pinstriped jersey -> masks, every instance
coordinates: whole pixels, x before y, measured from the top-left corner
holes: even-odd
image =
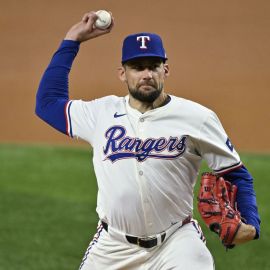
[[[129,104],[129,97],[109,96],[87,102],[80,100],[69,101],[66,107],[67,131],[70,136],[80,138],[91,144],[93,148],[93,163],[98,185],[97,211],[100,218],[116,229],[125,233],[140,236],[152,235],[165,230],[176,222],[183,220],[193,212],[193,190],[202,160],[205,159],[209,167],[216,172],[224,172],[242,166],[241,162],[238,154],[231,143],[218,118],[214,112],[203,106],[191,101],[170,95],[171,101],[164,106],[142,113],[133,108]]]

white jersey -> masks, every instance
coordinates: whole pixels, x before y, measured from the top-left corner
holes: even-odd
[[[111,227],[128,234],[139,236],[149,236],[165,230],[175,223],[183,220],[193,212],[193,189],[196,182],[202,158],[206,160],[209,167],[219,173],[242,165],[239,156],[233,147],[217,116],[210,110],[194,102],[173,96],[170,102],[164,106],[142,113],[130,107],[128,97],[109,96],[88,102],[78,100],[70,101],[66,109],[69,135],[83,139],[90,143],[93,148],[93,162],[98,185],[97,211],[100,219],[107,222]]]

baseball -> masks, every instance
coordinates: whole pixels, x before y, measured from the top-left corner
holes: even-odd
[[[111,14],[107,11],[104,10],[100,10],[96,12],[96,13],[98,17],[98,18],[95,23],[95,26],[100,29],[106,29],[110,26],[112,21]]]

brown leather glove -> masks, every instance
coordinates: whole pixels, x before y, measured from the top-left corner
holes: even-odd
[[[229,182],[220,177],[215,174],[211,173],[203,173],[201,179],[201,184],[198,197],[198,209],[201,216],[204,221],[209,228],[213,231],[218,234],[223,244],[226,248],[231,248],[235,246],[232,243],[234,239],[237,232],[241,225],[241,217],[240,212],[237,211],[236,206],[236,197],[237,187],[233,185]]]

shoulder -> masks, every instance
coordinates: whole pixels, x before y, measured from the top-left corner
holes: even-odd
[[[111,96],[106,96],[99,98],[87,101],[83,100],[73,100],[72,102],[87,108],[88,107],[97,107],[101,108],[105,107],[118,105],[119,103],[123,102],[124,97],[120,97],[113,95],[109,95]]]
[[[123,97],[119,97],[114,95],[108,95],[110,96],[105,96],[100,98],[94,99],[94,102],[107,105],[116,104],[122,101],[123,99]]]
[[[87,116],[91,115],[94,117],[98,117],[98,115],[105,115],[111,113],[121,106],[121,104],[124,104],[124,97],[120,97],[112,95],[108,96],[106,96],[88,101],[82,100],[72,100],[70,101],[71,107],[70,105],[70,110],[72,114],[73,115],[77,114],[78,115],[83,115]]]
[[[215,114],[212,110],[194,101],[179,97],[171,95],[170,94],[172,101],[172,107],[176,110],[180,112],[182,113],[180,114],[186,115],[190,118],[196,118],[203,119],[207,118],[211,115]]]

